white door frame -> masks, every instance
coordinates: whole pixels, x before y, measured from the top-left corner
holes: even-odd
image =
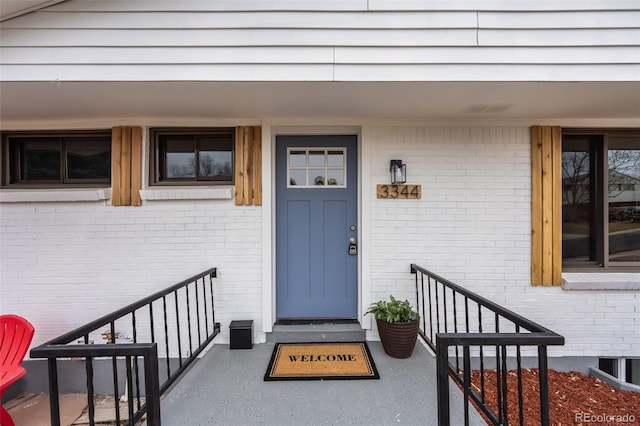
[[[363,328],[370,329],[371,323],[368,316],[364,317],[365,307],[370,305],[370,238],[368,230],[370,230],[370,209],[363,209],[362,205],[370,205],[371,194],[362,188],[370,188],[370,162],[371,156],[370,149],[363,144],[363,135],[364,127],[359,125],[331,126],[299,126],[273,125],[263,122],[262,128],[263,200],[262,230],[263,250],[263,318],[263,333],[271,332],[276,319],[275,278],[275,257],[276,253],[275,244],[275,146],[276,136],[290,134],[308,135],[355,134],[358,139],[358,238],[359,243],[358,270],[358,317]]]

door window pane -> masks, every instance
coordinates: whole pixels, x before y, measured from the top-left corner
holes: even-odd
[[[325,152],[323,151],[310,151],[309,154],[309,167],[324,167],[325,163]]]
[[[304,151],[291,151],[289,157],[289,166],[292,167],[306,167],[306,152]]]
[[[289,175],[289,186],[306,186],[306,170],[290,170]]]
[[[344,165],[344,152],[342,151],[329,151],[328,154],[328,166],[331,167],[343,167]]]
[[[323,169],[309,169],[309,177],[308,181],[310,185],[319,186],[324,186],[325,184],[325,178],[324,174],[325,170]]]
[[[344,177],[344,170],[340,169],[330,169],[328,170],[327,181],[327,185],[332,186],[344,186],[345,182]]]

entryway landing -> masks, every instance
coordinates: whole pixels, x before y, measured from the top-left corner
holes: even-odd
[[[267,343],[283,343],[306,342],[352,342],[363,341],[366,339],[365,332],[359,324],[355,322],[344,322],[340,323],[321,323],[299,324],[275,324],[271,333],[267,333],[266,338]]]
[[[161,404],[162,423],[169,425],[259,425],[276,426],[297,425],[437,425],[436,358],[418,341],[413,354],[409,359],[394,359],[385,354],[379,341],[369,341],[368,345],[380,376],[380,380],[341,380],[263,381],[275,344],[255,344],[252,349],[230,350],[228,345],[213,345],[174,386],[165,396]],[[464,424],[462,393],[450,380],[451,425]],[[470,426],[477,426],[486,424],[472,408]]]

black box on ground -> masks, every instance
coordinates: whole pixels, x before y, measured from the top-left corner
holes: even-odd
[[[230,328],[230,349],[252,349],[253,345],[252,337],[253,335],[252,328],[253,324],[253,320],[238,320],[234,321],[231,321],[229,328]]]

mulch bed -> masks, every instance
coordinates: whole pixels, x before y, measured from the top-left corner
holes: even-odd
[[[627,426],[631,424],[640,424],[640,392],[619,390],[596,378],[577,372],[561,372],[549,370],[549,389],[550,423],[555,426],[601,424]],[[522,369],[523,402],[525,425],[538,426],[540,417],[539,396],[539,377],[537,369]],[[515,371],[510,371],[507,377],[508,397],[508,411],[509,425],[519,425],[517,375]],[[495,370],[485,370],[485,400],[495,414],[497,412],[496,374]],[[480,393],[480,371],[473,371],[471,381],[475,391]]]

